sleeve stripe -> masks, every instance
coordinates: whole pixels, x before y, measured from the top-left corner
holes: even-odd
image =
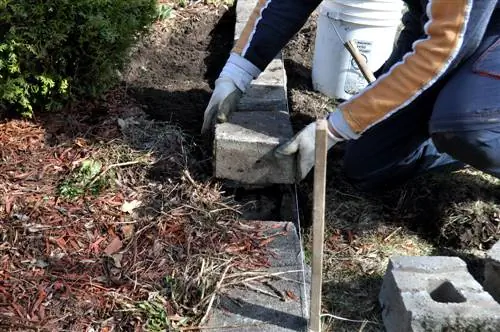
[[[370,86],[339,106],[347,122],[356,133],[361,133],[408,105],[439,79],[447,70],[461,48],[471,9],[473,0],[430,0],[426,8],[429,19],[425,26],[425,30],[428,37],[413,44],[413,51],[404,56],[403,60],[393,66],[389,72],[382,76]]]
[[[248,47],[249,47],[257,26],[262,17],[262,13],[268,6],[271,0],[259,0],[257,3],[246,24],[232,51],[244,57]]]

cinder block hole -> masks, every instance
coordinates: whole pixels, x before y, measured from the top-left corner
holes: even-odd
[[[435,301],[441,303],[461,303],[466,302],[466,298],[457,290],[451,282],[446,281],[442,283],[432,291],[430,293],[431,298]]]

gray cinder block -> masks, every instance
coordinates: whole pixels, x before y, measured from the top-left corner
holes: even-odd
[[[288,184],[295,183],[294,158],[288,158],[279,162],[272,157],[272,150],[292,137],[293,133],[288,112],[286,89],[286,77],[282,61],[279,57],[272,61],[267,68],[252,84],[243,96],[236,111],[229,119],[227,123],[216,125],[215,133],[215,176],[219,178],[229,180],[248,185]]]
[[[246,225],[252,227],[271,227],[263,236],[268,236],[285,231],[285,235],[279,236],[267,246],[272,253],[269,259],[269,267],[262,269],[260,275],[280,273],[278,278],[264,278],[224,290],[219,299],[207,324],[206,328],[215,331],[244,332],[307,332],[309,310],[310,272],[307,266],[303,274],[300,251],[301,245],[293,223],[287,222],[277,222],[247,221]],[[271,293],[272,296],[247,287],[248,284]]]
[[[500,331],[500,306],[468,272],[465,262],[456,257],[444,257],[440,256],[426,257],[419,257],[397,256],[390,259],[379,296],[384,324],[388,332],[459,331]]]
[[[487,253],[484,275],[485,275],[484,287],[486,291],[490,293],[496,301],[500,303],[500,241],[498,241]]]
[[[281,53],[267,66],[267,67],[258,78],[254,80],[243,96],[238,106],[238,111],[267,111],[288,112],[287,104],[286,83],[286,75]]]
[[[238,185],[252,185],[263,186],[271,184],[290,184],[295,182],[295,158],[288,158],[279,162],[272,157],[272,150],[292,137],[293,133],[288,113],[287,90],[287,80],[281,52],[252,83],[242,97],[234,114],[230,118],[227,123],[216,125],[214,146],[215,176],[222,179],[229,180]],[[238,40],[243,32],[246,23],[252,13],[259,14],[254,11],[257,1],[251,0],[242,0],[237,2],[236,11],[236,23],[234,39]]]
[[[231,180],[245,184],[265,184],[276,183],[289,184],[295,182],[295,157],[290,157],[278,161],[273,154],[274,149],[280,144],[292,137],[293,133],[287,112],[273,112],[257,111],[255,112],[235,112],[231,117],[229,122],[216,125],[215,134],[215,177]]]

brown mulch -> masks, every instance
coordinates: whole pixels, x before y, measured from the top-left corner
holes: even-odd
[[[165,301],[164,306],[165,314],[176,322],[184,318],[182,326],[196,325],[207,308],[209,300],[225,269],[229,272],[268,266],[265,246],[269,241],[264,229],[238,223],[238,205],[229,197],[225,197],[219,185],[210,181],[198,181],[206,177],[190,156],[193,145],[180,129],[169,124],[147,120],[134,104],[115,105],[115,94],[110,93],[111,104],[97,116],[89,105],[86,113],[82,107],[78,112],[45,115],[36,121],[4,120],[0,125],[0,148],[2,160],[0,164],[0,276],[0,325],[3,330],[39,329],[44,330],[84,330],[91,326],[109,327],[118,326],[123,329],[132,329],[147,323],[141,320],[141,301],[147,301],[154,294],[160,294]],[[104,165],[113,166],[113,183],[96,195],[89,193],[73,199],[61,197],[59,189],[62,183],[78,170],[85,160],[99,159]],[[132,160],[118,160],[129,156],[147,158],[136,163]],[[104,167],[100,174],[111,168]]]
[[[124,85],[112,91],[102,100],[79,105],[60,113],[40,114],[33,121],[2,118],[0,127],[0,329],[9,331],[34,330],[82,331],[90,328],[102,330],[159,330],[195,326],[207,320],[216,294],[222,291],[226,284],[238,285],[239,271],[269,266],[266,246],[273,238],[263,226],[249,226],[239,221],[241,207],[210,177],[211,169],[209,153],[198,134],[202,119],[202,111],[210,96],[210,88],[231,47],[234,24],[234,10],[201,6],[188,8],[176,14],[175,24],[159,22],[151,36],[140,44],[128,71],[124,72]],[[102,165],[90,179],[82,180],[85,165]],[[283,230],[270,230],[282,235]]]

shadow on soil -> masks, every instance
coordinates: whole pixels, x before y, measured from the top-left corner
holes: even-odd
[[[384,331],[380,321],[380,306],[378,302],[378,297],[382,282],[382,278],[378,276],[366,276],[352,280],[339,282],[335,281],[328,281],[323,284],[323,290],[324,304],[329,313],[341,317],[359,321],[367,320],[369,321],[363,331]],[[329,321],[328,326],[334,331],[359,331],[362,323],[358,322],[351,322],[325,317],[323,321]]]
[[[233,8],[224,13],[215,23],[211,17],[193,23],[193,25],[180,28],[184,35],[175,35],[170,39],[170,43],[153,50],[154,54],[151,58],[159,62],[158,68],[163,70],[165,74],[153,80],[148,80],[146,76],[134,77],[128,88],[130,95],[144,106],[144,111],[153,119],[164,121],[168,121],[180,126],[183,130],[192,135],[199,136],[203,119],[203,113],[208,103],[214,83],[226,61],[232,47],[234,32],[235,12]],[[210,26],[213,22],[216,26]]]

